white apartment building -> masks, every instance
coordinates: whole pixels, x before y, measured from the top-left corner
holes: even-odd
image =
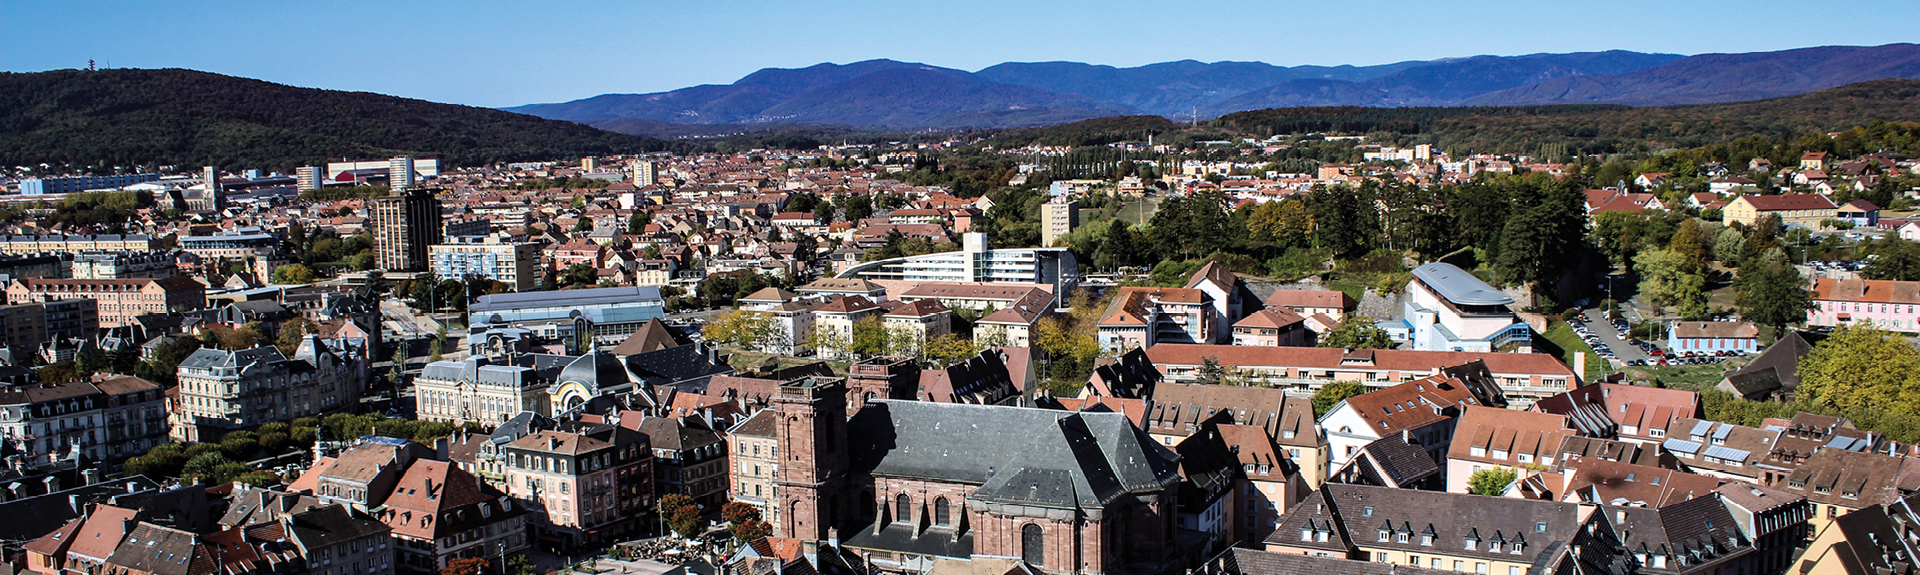
[[[538,291],[541,281],[540,265],[541,247],[533,243],[503,243],[498,236],[484,236],[477,238],[447,236],[447,242],[429,246],[429,266],[435,275],[444,279],[466,280],[472,278],[484,278],[508,284],[516,291]]]

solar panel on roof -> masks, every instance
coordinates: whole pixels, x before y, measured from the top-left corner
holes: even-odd
[[[1704,455],[1726,460],[1744,462],[1750,454],[1748,451],[1724,447],[1725,446],[1710,446],[1701,452]]]
[[[1697,436],[1703,435],[1713,426],[1713,422],[1709,421],[1698,421],[1688,435]]]
[[[1827,442],[1826,447],[1850,451],[1852,450],[1857,439],[1843,436],[1835,436]],[[1864,444],[1864,441],[1859,442]]]
[[[1701,445],[1699,443],[1685,440],[1669,438],[1661,445],[1665,448],[1671,451],[1686,453],[1694,453],[1698,451]]]
[[[1719,428],[1714,431],[1713,436],[1714,440],[1723,440],[1727,438],[1734,426],[1730,424],[1722,424]]]

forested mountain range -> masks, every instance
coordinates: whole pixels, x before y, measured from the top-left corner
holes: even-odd
[[[1092,118],[1125,115],[1157,115],[1176,120],[1204,120],[1249,110],[1291,107],[1439,107],[1469,105],[1595,104],[1661,105],[1715,103],[1794,95],[1864,81],[1889,78],[1920,78],[1920,44],[1894,44],[1874,47],[1834,46],[1770,52],[1687,56],[1619,51],[1458,58],[1367,66],[1278,66],[1257,62],[1171,62],[1126,68],[1070,62],[1004,63],[973,72],[909,62],[876,60],[793,69],[763,69],[728,85],[707,85],[653,94],[607,94],[570,102],[519,106],[507,110],[638,134],[683,133],[672,125],[705,125],[720,133],[764,123],[835,125],[867,129],[991,128],[1052,125]]]
[[[371,159],[401,154],[441,158],[457,166],[508,160],[542,160],[590,155],[660,151],[679,144],[491,109],[439,103],[368,93],[299,88],[256,80],[188,70],[111,69],[94,71],[62,70],[32,73],[0,73],[0,167],[46,164],[111,171],[116,167],[220,165],[289,170],[293,167],[346,158]]]

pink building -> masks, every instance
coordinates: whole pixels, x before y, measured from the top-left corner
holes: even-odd
[[[649,438],[640,432],[608,424],[585,424],[575,431],[539,431],[508,444],[502,450],[506,463],[506,478],[510,494],[544,515],[545,521],[537,527],[539,540],[565,548],[599,545],[631,538],[649,525],[647,516],[654,506],[652,455]]]
[[[1909,333],[1920,333],[1920,282],[1903,281],[1817,279],[1814,285],[1813,308],[1808,311],[1807,322],[1810,326],[1860,326]]]

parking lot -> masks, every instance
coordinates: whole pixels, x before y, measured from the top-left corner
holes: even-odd
[[[1597,357],[1610,361],[1619,366],[1674,365],[1703,365],[1717,363],[1734,355],[1727,353],[1689,353],[1673,354],[1653,342],[1642,341],[1632,338],[1625,319],[1602,320],[1604,313],[1597,308],[1582,313],[1581,317],[1568,322],[1575,334],[1588,344]]]

